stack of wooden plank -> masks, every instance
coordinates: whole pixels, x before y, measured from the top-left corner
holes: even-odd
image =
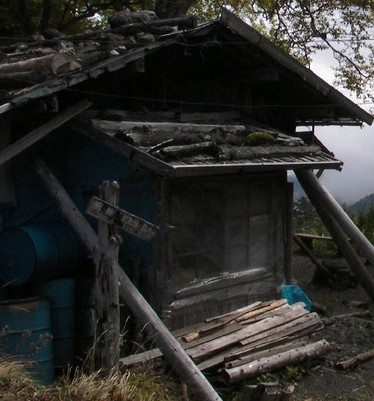
[[[206,319],[204,323],[194,325],[174,332],[174,336],[179,340],[183,347],[201,371],[220,371],[229,383],[233,383],[249,377],[281,368],[288,365],[300,363],[322,355],[329,350],[329,344],[325,340],[313,341],[313,333],[321,329],[323,325],[319,316],[306,310],[303,302],[289,305],[285,299],[274,301],[256,302],[248,306],[226,314]],[[144,354],[121,359],[121,363],[126,366],[139,362],[161,356],[160,352],[154,350]]]

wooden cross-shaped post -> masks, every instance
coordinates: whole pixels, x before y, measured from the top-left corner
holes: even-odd
[[[117,232],[118,230],[115,225],[103,221],[99,221],[98,226],[98,235],[99,243],[95,258],[95,306],[97,325],[97,340],[95,344],[95,364],[97,368],[107,372],[117,365],[119,357],[121,341],[120,329],[119,298],[119,285],[118,272],[116,268],[121,239]],[[100,197],[105,200],[118,206],[120,188],[118,182],[114,181],[104,181],[100,187]]]

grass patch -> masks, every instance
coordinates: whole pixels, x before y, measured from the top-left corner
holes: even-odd
[[[149,366],[137,369],[122,371],[115,369],[105,376],[99,371],[90,374],[86,374],[76,370],[72,377],[67,375],[54,385],[48,387],[40,385],[33,381],[21,364],[7,359],[0,359],[0,399],[11,401],[133,401],[179,401],[181,397],[181,387],[168,375],[154,370]]]

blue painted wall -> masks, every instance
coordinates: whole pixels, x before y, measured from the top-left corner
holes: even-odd
[[[52,135],[44,140],[39,146],[38,153],[67,190],[81,212],[85,214],[92,225],[96,228],[97,222],[84,213],[91,195],[98,195],[98,186],[105,180],[118,180],[121,186],[120,207],[140,217],[156,224],[157,211],[156,186],[157,178],[147,173],[134,171],[129,167],[127,159],[78,134],[66,135],[66,139],[60,137],[65,133],[58,133],[59,137]],[[0,214],[0,232],[7,228],[63,221],[63,217],[31,166],[26,157],[20,156],[12,161],[12,167],[16,188],[17,207]],[[140,257],[142,269],[146,271],[152,263],[153,256],[152,243],[148,243],[122,232],[123,242],[120,254],[120,261],[123,266],[129,265],[129,260],[135,256]]]

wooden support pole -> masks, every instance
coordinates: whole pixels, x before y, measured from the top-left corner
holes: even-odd
[[[313,204],[313,199],[318,199],[320,204],[322,204],[327,213],[333,217],[339,224],[344,233],[353,241],[362,253],[370,262],[373,267],[374,265],[374,247],[371,243],[352,221],[343,209],[334,198],[320,182],[311,170],[300,170],[295,172],[297,177],[304,190],[312,202]]]
[[[41,126],[33,130],[14,143],[10,145],[4,149],[0,151],[0,165],[5,163],[25,150],[46,136],[54,130],[73,118],[92,105],[88,100],[83,100],[60,113],[49,121]]]
[[[124,271],[117,265],[120,284],[120,294],[131,310],[154,335],[156,344],[161,350],[169,363],[189,386],[192,392],[201,399],[208,401],[222,401],[222,400],[211,385],[189,357],[180,344],[173,336],[151,307],[130,280]],[[98,238],[95,232],[84,217],[79,211],[68,194],[53,174],[44,163],[41,159],[35,159],[35,167],[40,177],[61,210],[68,223],[81,239],[90,254],[94,255],[98,245]]]
[[[285,280],[286,284],[292,284],[292,246],[293,224],[293,194],[294,188],[293,183],[288,183],[285,192],[285,196],[286,200],[285,205],[285,242],[284,246],[285,252],[285,264],[284,268],[285,272]]]
[[[326,227],[330,233],[339,250],[348,263],[354,275],[365,290],[370,298],[374,301],[374,281],[350,243],[340,223],[346,220],[345,218],[340,219],[341,215],[334,206],[331,205],[329,198],[332,198],[331,195],[327,197],[319,196],[321,192],[328,192],[326,191],[322,191],[320,187],[321,185],[311,171],[295,172],[299,180],[312,203],[315,207]],[[359,231],[355,225],[349,220],[354,227]],[[330,213],[333,209],[336,213]],[[344,213],[348,220],[350,218]],[[350,237],[353,241],[356,239]],[[356,230],[352,229],[352,233]]]
[[[119,293],[119,287],[117,265],[119,251],[121,239],[118,234],[117,229],[114,225],[99,221],[98,232],[98,239],[99,245],[95,257],[95,265],[96,269],[95,278],[95,306],[97,326],[97,343],[95,347],[95,366],[100,369],[108,373],[113,367],[118,365],[120,350],[121,338],[120,334]],[[115,181],[104,181],[100,187],[100,197],[105,200],[117,206],[119,201],[119,184]]]

